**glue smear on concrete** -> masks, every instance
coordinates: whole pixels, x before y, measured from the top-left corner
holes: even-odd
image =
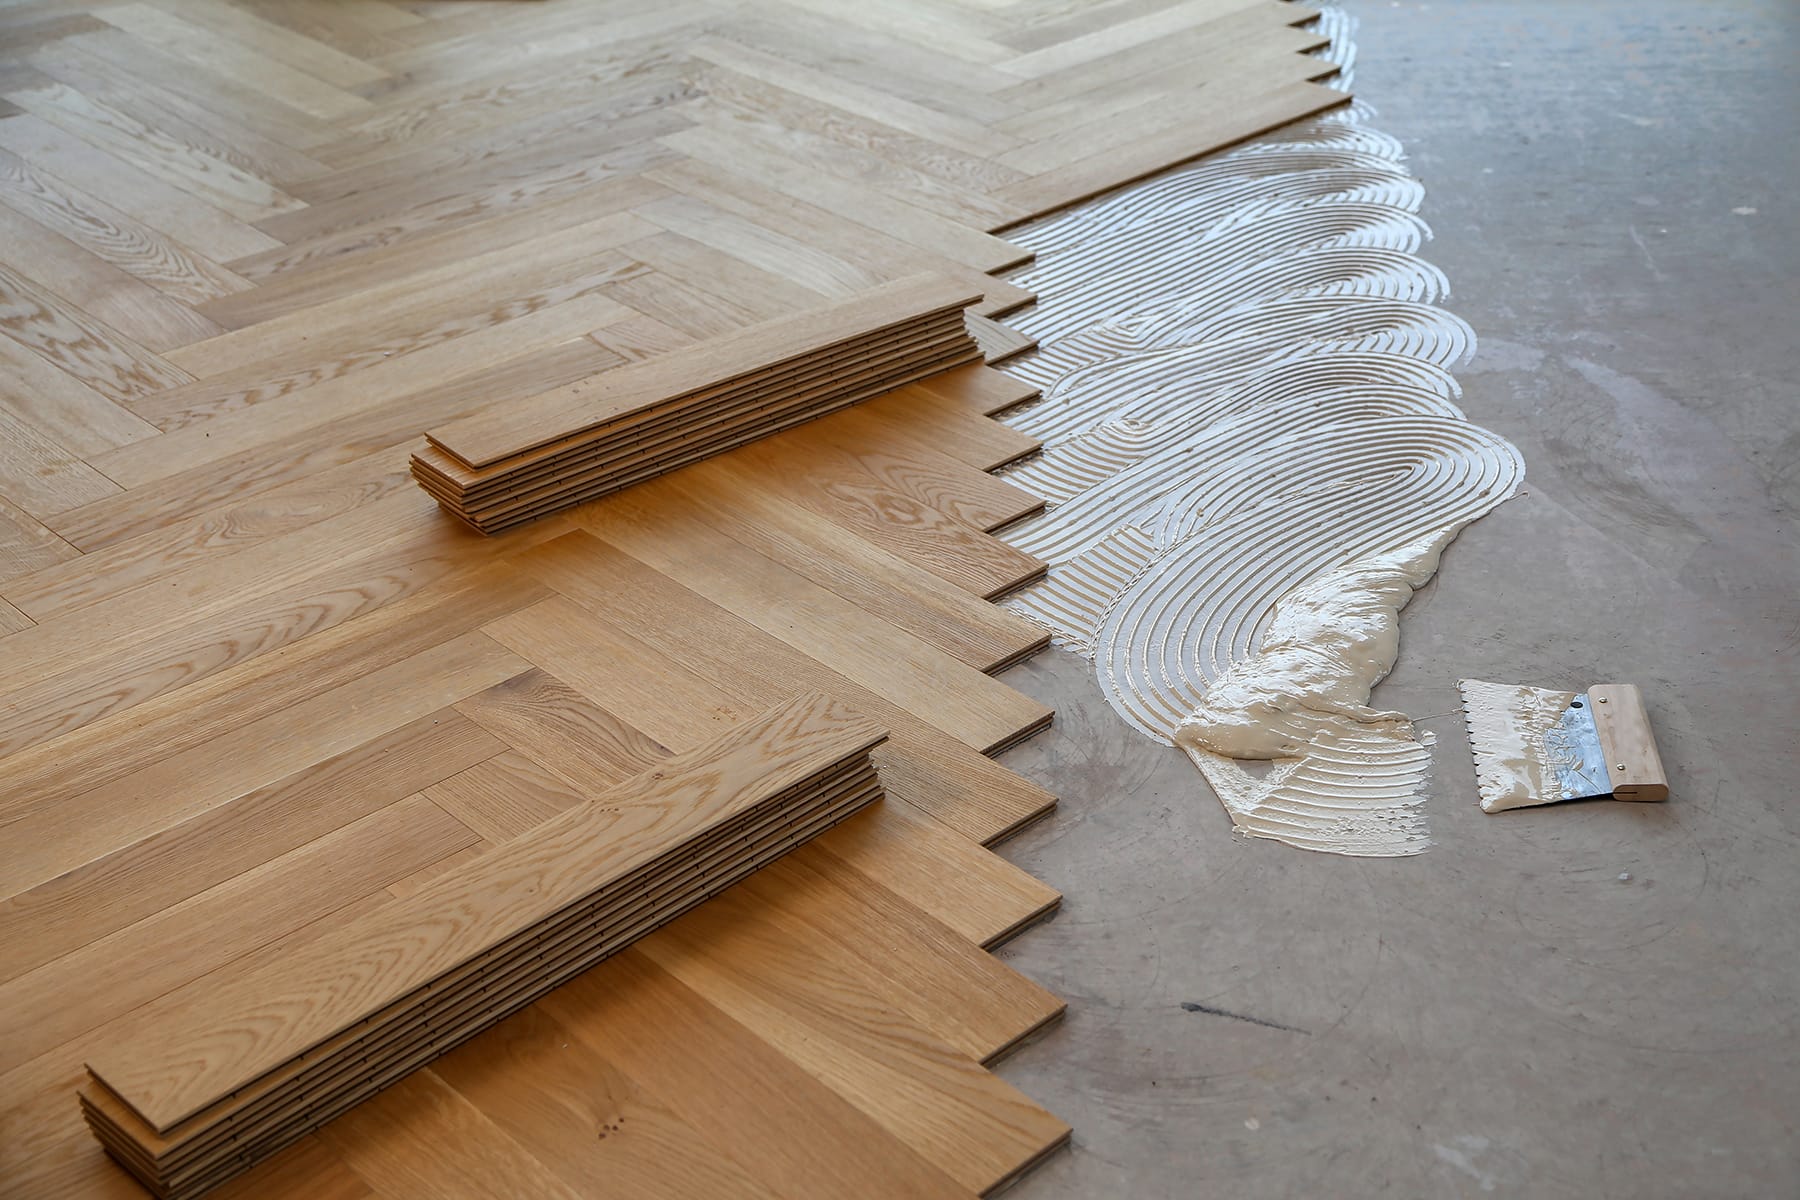
[[[1050,500],[1047,512],[1001,535],[1051,563],[1047,578],[1007,602],[1089,660],[1112,706],[1146,736],[1186,751],[1211,784],[1240,832],[1316,850],[1363,856],[1407,856],[1430,845],[1422,804],[1429,756],[1405,714],[1369,708],[1369,690],[1391,669],[1398,651],[1398,612],[1437,568],[1440,553],[1460,529],[1516,492],[1524,466],[1513,445],[1464,418],[1450,372],[1474,352],[1473,331],[1436,304],[1449,291],[1442,273],[1416,255],[1429,231],[1416,214],[1423,198],[1395,140],[1368,128],[1369,109],[1359,103],[1006,233],[1038,256],[1012,278],[1038,291],[1038,305],[1008,320],[1040,344],[1006,369],[1042,386],[1045,398],[1004,418],[1045,441],[1045,453],[1016,470],[1015,481]],[[1349,19],[1332,9],[1321,15],[1345,87],[1354,53]]]

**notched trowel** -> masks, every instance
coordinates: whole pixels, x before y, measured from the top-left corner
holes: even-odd
[[[1630,684],[1596,684],[1579,693],[1461,679],[1460,687],[1476,769],[1481,806],[1485,812],[1610,795],[1619,800],[1662,801],[1668,797],[1667,782],[1638,687]]]

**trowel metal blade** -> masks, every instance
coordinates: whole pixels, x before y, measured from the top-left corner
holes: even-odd
[[[1592,704],[1587,694],[1582,693],[1563,711],[1557,723],[1545,733],[1543,742],[1548,768],[1556,783],[1560,799],[1579,799],[1608,795],[1613,791],[1592,711]]]

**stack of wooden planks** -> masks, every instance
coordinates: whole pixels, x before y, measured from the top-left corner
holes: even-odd
[[[411,474],[447,511],[489,535],[598,497],[981,358],[980,348],[966,327],[963,310],[982,298],[951,279],[927,274],[876,287],[844,303],[812,309],[727,334],[683,350],[482,410],[427,433],[427,444],[412,454]]]
[[[81,1104],[90,1126],[109,1153],[159,1197],[197,1196],[282,1149],[332,1118],[881,797],[883,788],[869,751],[886,740],[885,730],[820,692],[800,695],[557,815],[404,900],[340,927],[295,954],[228,978],[148,1040],[105,1049],[91,1059]]]

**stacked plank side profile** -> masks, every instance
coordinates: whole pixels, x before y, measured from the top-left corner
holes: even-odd
[[[163,1136],[86,1073],[158,1044],[212,995],[480,865],[556,815],[805,692],[835,696],[890,732],[873,751],[885,797],[354,1106],[218,1188],[218,1200],[651,1200],[970,1196],[1000,1189],[1067,1141],[1070,1128],[989,1069],[1063,1013],[1059,998],[988,952],[1056,910],[1061,895],[994,851],[1058,800],[993,757],[1048,724],[1051,712],[998,674],[1046,645],[1044,630],[989,601],[1042,575],[1046,564],[992,535],[1045,503],[993,470],[1038,448],[990,416],[1036,393],[984,364],[962,365],[552,515],[486,536],[451,518],[408,470],[415,449],[460,489],[483,469],[420,436],[523,405],[596,397],[645,363],[692,364],[698,346],[934,275],[991,363],[1030,345],[998,319],[1036,298],[1002,273],[1033,257],[1003,231],[1049,210],[1345,102],[1307,8],[1281,0],[823,0],[479,3],[447,0],[29,0],[0,4],[0,395],[0,1157],[6,1200],[127,1200],[143,1190],[88,1129],[79,1090],[154,1147]],[[547,442],[498,445],[502,455],[543,453],[581,423],[554,418]]]
[[[92,1083],[82,1093],[83,1114],[109,1152],[160,1197],[195,1197],[245,1169],[752,872],[880,798],[882,786],[868,752],[887,738],[882,728],[819,693],[796,698],[557,816],[395,905],[342,927],[291,957],[223,981],[192,1011],[174,1016],[152,1041],[104,1050],[88,1063]]]
[[[494,406],[427,433],[428,444],[412,453],[412,475],[446,510],[485,534],[496,533],[798,425],[981,358],[981,349],[966,327],[963,310],[982,298],[951,279],[924,275],[888,284],[841,302],[743,329],[686,349],[600,374],[542,394]]]

